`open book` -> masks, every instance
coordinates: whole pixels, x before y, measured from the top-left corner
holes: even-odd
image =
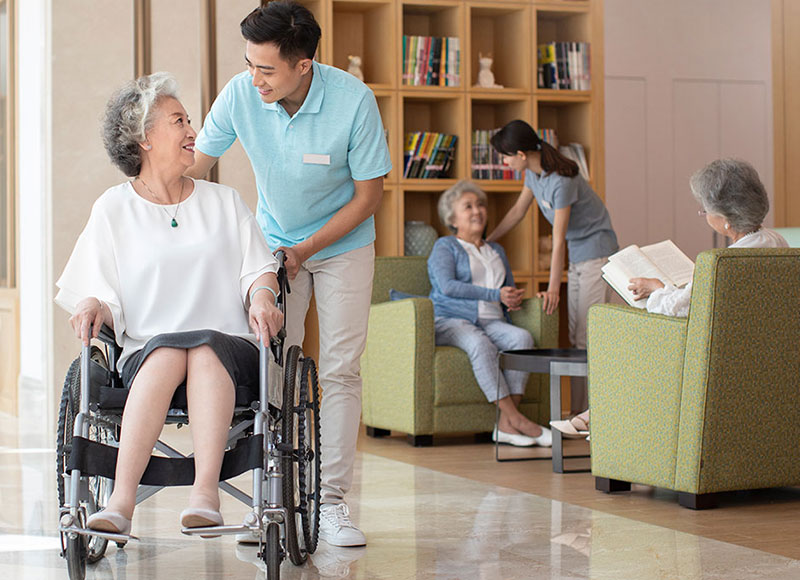
[[[692,280],[694,264],[670,239],[647,246],[641,247],[634,245],[629,246],[609,257],[609,262],[602,267],[603,277],[616,292],[630,305],[639,308],[645,308],[647,300],[635,300],[635,296],[628,288],[630,279],[638,277],[657,278],[665,284],[671,284],[677,287],[682,287]]]

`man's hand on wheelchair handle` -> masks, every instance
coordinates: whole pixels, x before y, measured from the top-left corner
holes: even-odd
[[[81,340],[84,345],[88,345],[91,338],[97,337],[104,322],[104,310],[103,303],[98,299],[94,297],[88,297],[81,301],[77,304],[75,313],[70,317],[69,321],[72,326],[77,338]]]
[[[249,309],[249,323],[258,340],[261,340],[262,335],[267,339],[278,334],[283,325],[283,313],[273,303],[273,297],[271,293],[262,291],[258,293],[254,296]]]
[[[310,255],[307,255],[305,249],[304,242],[291,247],[281,246],[275,252],[283,251],[285,255],[284,266],[289,280],[294,280],[302,264],[307,260]]]

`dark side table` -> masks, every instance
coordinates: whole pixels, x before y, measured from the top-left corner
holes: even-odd
[[[542,373],[550,375],[550,420],[561,420],[561,376],[587,376],[587,359],[586,350],[578,349],[527,349],[502,351],[499,357],[499,369],[504,370],[515,370],[533,373]],[[562,440],[562,435],[560,431],[552,429],[552,464],[554,473],[577,472],[585,472],[589,469],[579,469],[565,470]],[[549,459],[545,457],[499,458],[499,446],[495,441],[495,455],[497,461],[515,461]],[[586,458],[590,455],[572,455],[565,458]]]

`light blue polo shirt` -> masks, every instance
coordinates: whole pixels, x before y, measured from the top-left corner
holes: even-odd
[[[544,217],[552,224],[555,216],[555,210],[571,206],[570,214],[565,238],[567,242],[570,263],[578,263],[588,260],[609,256],[619,250],[616,236],[611,223],[610,216],[604,203],[585,180],[580,175],[568,177],[552,172],[539,175],[526,168],[524,185],[531,190]]]
[[[232,78],[217,97],[196,140],[196,149],[211,157],[220,157],[238,138],[250,159],[258,188],[257,220],[270,247],[293,246],[307,239],[325,225],[332,216],[354,197],[354,182],[382,177],[391,170],[390,156],[376,100],[371,90],[354,76],[339,69],[313,62],[313,76],[307,98],[292,118],[281,105],[264,103],[252,83],[252,76],[245,71]],[[370,217],[339,240],[314,255],[310,259],[326,258],[368,245],[375,240],[374,219]]]

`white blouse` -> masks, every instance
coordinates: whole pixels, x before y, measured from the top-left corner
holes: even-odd
[[[88,297],[96,297],[108,305],[112,313],[116,338],[123,350],[117,369],[122,370],[125,361],[155,335],[168,332],[210,329],[236,335],[250,335],[246,305],[249,287],[262,273],[277,272],[277,264],[253,215],[235,190],[229,187],[195,179],[192,193],[178,206],[155,204],[138,195],[129,182],[108,189],[95,203],[88,221],[57,284],[60,289],[54,301],[72,314],[77,303]],[[172,216],[177,212],[178,227],[171,227]]]
[[[648,298],[646,305],[648,312],[679,317],[687,317],[689,313],[692,283],[690,281],[684,288],[677,288],[670,284],[653,292]],[[786,240],[779,234],[772,230],[763,228],[744,236],[728,248],[761,248],[788,247]]]
[[[472,279],[472,284],[486,288],[497,289],[502,287],[506,277],[505,265],[497,252],[489,244],[484,242],[480,248],[472,243],[456,238],[468,254]],[[492,302],[480,300],[478,304],[478,318],[485,320],[502,319],[504,315],[499,302]]]

